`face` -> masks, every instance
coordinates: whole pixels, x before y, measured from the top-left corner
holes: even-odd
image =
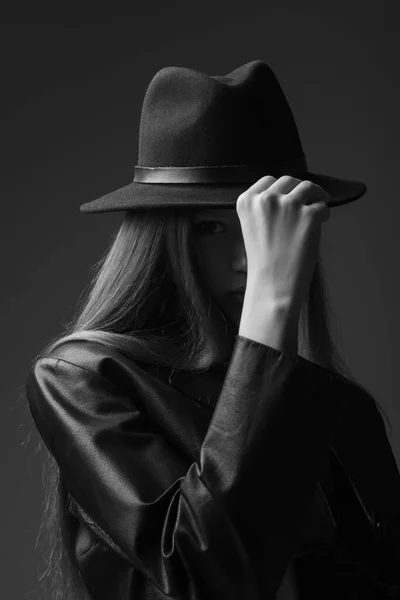
[[[195,213],[192,223],[192,234],[193,246],[199,268],[202,276],[207,283],[214,300],[224,312],[228,314],[234,322],[239,326],[244,296],[244,290],[239,296],[234,292],[239,288],[245,289],[247,274],[247,261],[240,221],[235,208],[222,208],[220,209],[200,209]]]

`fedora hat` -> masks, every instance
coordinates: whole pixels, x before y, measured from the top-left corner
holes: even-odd
[[[142,106],[139,133],[138,164],[134,167],[134,181],[95,200],[80,205],[80,211],[86,213],[98,213],[149,207],[204,206],[212,208],[235,207],[238,196],[264,175],[271,175],[277,178],[285,174],[303,180],[307,179],[321,186],[330,197],[329,207],[339,206],[359,199],[368,190],[364,183],[309,171],[296,124],[288,102],[271,67],[263,61],[255,60],[242,65],[226,75],[213,76],[185,67],[166,67],[157,72],[147,88]]]

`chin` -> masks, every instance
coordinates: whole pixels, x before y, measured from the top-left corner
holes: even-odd
[[[235,322],[239,323],[243,307],[243,299],[241,300],[235,298],[232,302],[227,305],[226,311],[229,315],[231,319]]]
[[[230,305],[225,309],[224,314],[227,322],[228,328],[228,335],[235,337],[239,328],[241,315],[242,311],[242,305],[236,305],[234,306]]]
[[[236,299],[226,295],[214,300],[211,312],[212,319],[218,323],[221,327],[222,331],[226,331],[229,338],[233,339],[236,337],[240,322],[242,310],[243,302],[240,302]],[[218,310],[214,310],[217,306]]]

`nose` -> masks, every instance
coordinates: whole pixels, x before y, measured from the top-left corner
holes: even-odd
[[[234,243],[233,252],[232,266],[234,270],[243,271],[247,272],[247,257],[244,243],[243,238]]]

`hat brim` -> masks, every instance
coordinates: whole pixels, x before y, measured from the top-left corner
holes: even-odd
[[[90,202],[81,205],[79,210],[83,213],[98,213],[131,210],[140,208],[163,207],[201,207],[206,206],[212,208],[235,207],[238,196],[250,187],[252,183],[216,184],[153,184],[133,182],[127,185]],[[362,197],[367,191],[366,185],[361,182],[310,172],[293,175],[298,179],[311,181],[322,187],[331,198],[327,204],[331,208],[352,202]]]

